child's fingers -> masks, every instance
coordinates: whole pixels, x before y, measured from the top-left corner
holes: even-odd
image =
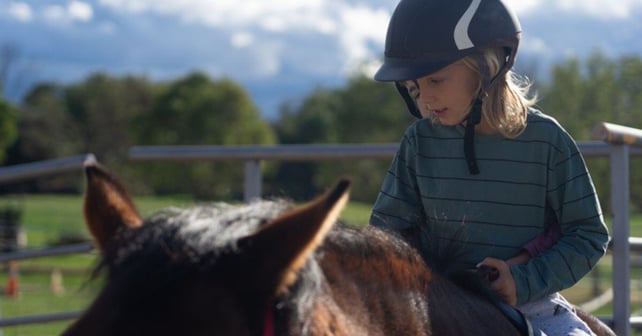
[[[496,292],[504,301],[511,305],[516,305],[517,301],[516,289],[514,280],[510,271],[509,265],[503,260],[492,258],[486,258],[476,266],[478,267],[493,268],[497,270],[498,275],[495,280],[490,282],[490,288]]]

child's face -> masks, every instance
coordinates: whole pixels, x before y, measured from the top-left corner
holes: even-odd
[[[473,101],[476,97],[479,84],[479,78],[477,74],[462,62],[458,61],[432,74],[417,79],[418,89],[415,81],[409,80],[403,83],[409,91],[410,96],[414,98],[423,118],[437,117],[441,124],[451,126],[459,124],[463,121],[469,111]]]

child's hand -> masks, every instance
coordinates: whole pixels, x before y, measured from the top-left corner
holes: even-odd
[[[478,264],[477,267],[484,266],[495,268],[498,272],[498,278],[490,283],[490,288],[496,292],[501,299],[512,306],[517,305],[517,297],[515,281],[510,271],[508,263],[502,260],[488,257]]]

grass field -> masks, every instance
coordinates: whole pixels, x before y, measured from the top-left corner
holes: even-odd
[[[80,254],[20,261],[19,266],[20,293],[17,297],[4,296],[4,287],[7,282],[7,270],[0,268],[0,313],[3,319],[28,315],[82,310],[91,300],[97,291],[99,283],[88,282],[89,274],[96,260],[95,254]],[[8,206],[18,207],[23,210],[21,223],[26,235],[27,248],[38,248],[47,247],[59,242],[87,236],[82,220],[82,201],[80,196],[38,195],[26,196],[0,197],[0,208]],[[609,255],[600,262],[594,273],[599,275],[597,282],[591,274],[574,287],[564,292],[565,296],[574,303],[586,302],[594,296],[594,289],[599,292],[610,288],[611,270],[611,259]],[[2,330],[2,336],[25,336],[58,335],[71,321],[64,321],[44,324],[7,327]],[[141,214],[146,215],[156,210],[171,206],[183,206],[191,204],[190,198],[135,198]],[[368,221],[370,205],[351,202],[342,215],[342,220],[351,225],[362,225]],[[632,310],[638,315],[642,315],[642,283],[636,280],[642,278],[642,270],[635,266],[632,270]],[[642,236],[642,215],[634,215],[632,219],[631,232],[632,236]],[[609,304],[595,312],[599,315],[610,315],[612,310]]]
[[[0,313],[3,319],[29,315],[82,310],[91,300],[97,291],[98,283],[88,282],[90,272],[95,263],[96,257],[94,253],[73,255],[26,260],[19,263],[19,277],[20,291],[17,297],[0,296]],[[0,207],[12,206],[21,208],[23,212],[21,223],[26,235],[27,248],[42,248],[70,238],[88,237],[82,220],[82,200],[80,196],[37,195],[33,196],[7,197],[0,198]],[[2,336],[28,336],[57,335],[71,322],[65,321],[44,324],[7,327],[2,330]],[[156,210],[170,206],[178,206],[190,204],[190,200],[178,198],[136,198],[140,213],[146,215]],[[62,275],[62,288],[52,289],[52,278],[58,274]],[[7,279],[7,273],[4,269],[0,274],[0,287],[4,289]]]

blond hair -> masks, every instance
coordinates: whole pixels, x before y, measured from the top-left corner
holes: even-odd
[[[520,76],[509,70],[501,77],[496,78],[493,84],[484,97],[482,107],[482,117],[497,131],[503,136],[509,138],[515,138],[526,128],[526,122],[527,112],[529,108],[536,104],[537,95],[529,96],[529,92],[531,88],[531,84],[526,77]],[[490,77],[495,77],[498,73],[505,57],[504,52],[502,48],[492,48],[483,50],[483,59],[486,63]],[[479,85],[477,91],[481,90],[482,83],[480,67],[475,56],[467,56],[462,60],[464,64],[474,71],[479,75],[480,79]]]

